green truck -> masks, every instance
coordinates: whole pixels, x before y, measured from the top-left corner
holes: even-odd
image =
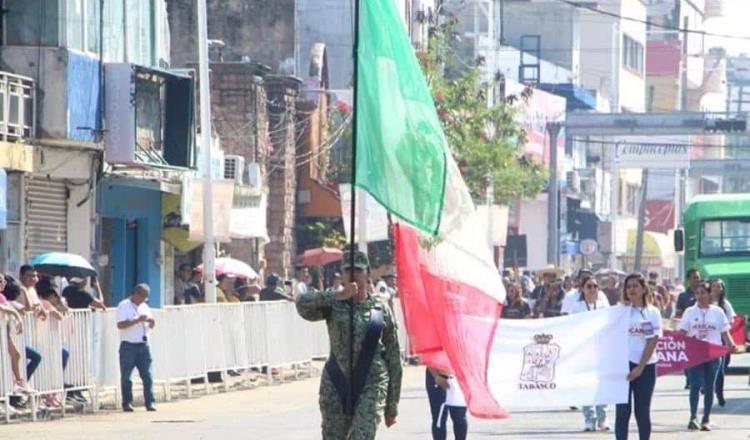
[[[750,194],[714,194],[695,196],[685,211],[683,219],[684,229],[675,232],[675,248],[679,252],[684,250],[685,269],[695,268],[699,270],[703,278],[721,278],[726,282],[727,295],[738,314],[750,315]]]

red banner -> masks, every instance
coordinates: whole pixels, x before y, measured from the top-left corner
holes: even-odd
[[[672,331],[665,331],[663,337],[659,339],[656,350],[658,359],[657,368],[657,376],[660,376],[683,371],[687,368],[707,362],[714,359],[721,358],[732,351],[727,347],[710,343]]]
[[[730,330],[730,333],[736,345],[741,349],[745,347],[747,340],[746,317],[743,315],[736,315]]]

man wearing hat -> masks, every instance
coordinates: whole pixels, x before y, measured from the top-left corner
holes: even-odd
[[[87,283],[85,278],[79,277],[70,277],[68,286],[63,290],[62,295],[71,309],[86,309],[91,308],[105,310],[106,308],[103,302],[92,295],[86,290]]]
[[[543,280],[541,284],[535,287],[531,294],[529,303],[532,308],[536,302],[540,301],[546,295],[551,294],[554,289],[561,291],[563,290],[562,285],[557,283],[558,278],[564,274],[564,270],[553,265],[548,265],[543,268],[536,271],[537,276]]]
[[[396,423],[397,411],[401,388],[402,370],[395,318],[389,306],[371,295],[369,288],[369,261],[365,253],[358,251],[345,251],[342,256],[342,272],[344,280],[344,289],[340,291],[308,292],[296,298],[297,312],[305,319],[311,321],[325,320],[327,324],[331,351],[322,376],[319,392],[319,402],[322,419],[322,439],[327,440],[370,440],[375,438],[377,427],[383,417],[388,428]],[[350,338],[352,334],[354,358],[350,361]],[[350,316],[353,312],[353,332],[350,328]],[[355,367],[350,375],[350,365]]]

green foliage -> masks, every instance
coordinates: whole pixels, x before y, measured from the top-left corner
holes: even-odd
[[[298,253],[304,252],[304,250],[325,247],[341,248],[346,242],[346,238],[343,231],[343,225],[340,219],[332,221],[326,221],[315,219],[310,219],[298,218],[295,227],[295,231]]]
[[[490,105],[490,95],[501,86],[501,77],[490,83],[482,82],[480,68],[482,60],[477,60],[472,67],[460,61],[449,44],[454,35],[455,19],[448,19],[445,23],[432,26],[428,50],[419,54],[421,64],[431,88],[448,144],[459,166],[473,197],[479,198],[489,184],[493,184],[496,202],[505,203],[520,197],[533,197],[541,191],[546,181],[546,171],[544,166],[523,155],[521,149],[526,140],[524,129],[517,119],[517,110],[513,105],[514,100],[527,98],[529,89],[520,97],[510,97]]]

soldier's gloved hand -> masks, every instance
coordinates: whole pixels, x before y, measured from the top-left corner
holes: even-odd
[[[397,423],[396,422],[397,416],[395,415],[385,415],[385,423],[386,427],[390,428],[392,426]]]
[[[356,283],[349,283],[344,286],[344,290],[340,291],[335,296],[336,301],[344,301],[356,296],[358,291],[358,287]]]

